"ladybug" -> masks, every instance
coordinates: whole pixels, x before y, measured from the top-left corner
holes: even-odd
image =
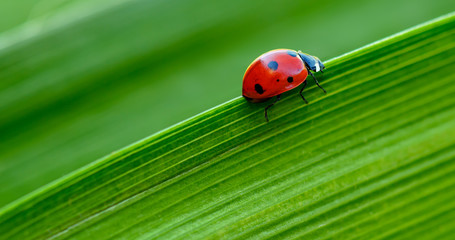
[[[317,86],[327,93],[321,86],[311,71],[316,72],[322,72],[325,67],[321,61],[317,57],[298,51],[287,49],[276,49],[263,54],[253,61],[246,70],[243,80],[243,85],[242,94],[245,99],[251,102],[257,103],[266,101],[275,96],[276,100],[265,108],[265,118],[268,123],[267,110],[275,104],[280,98],[281,94],[295,88],[304,83],[299,93],[303,100],[308,104],[302,93],[307,84],[306,79],[309,73],[313,78]]]

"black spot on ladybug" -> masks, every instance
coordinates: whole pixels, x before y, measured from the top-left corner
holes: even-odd
[[[278,79],[275,81],[279,82],[281,80]]]
[[[290,84],[291,83],[293,82],[293,77],[288,77],[287,80]]]
[[[297,55],[295,51],[288,50],[287,53],[289,55],[293,57],[296,57]]]
[[[272,61],[268,63],[268,67],[272,70],[274,71],[277,70],[278,66],[278,63],[276,61]]]
[[[264,91],[261,85],[259,84],[255,84],[255,91],[260,94],[263,94],[264,92]]]
[[[244,95],[242,95],[246,100],[251,102],[253,99],[248,97]]]

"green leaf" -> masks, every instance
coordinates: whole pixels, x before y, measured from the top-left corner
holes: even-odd
[[[270,123],[264,121],[263,108],[268,104],[252,104],[238,98],[214,108],[110,155],[3,208],[0,212],[0,231],[3,239],[62,238],[95,239],[116,238],[140,239],[157,238],[165,239],[212,238],[323,238],[408,238],[449,239],[454,235],[455,223],[455,99],[454,71],[455,57],[455,14],[450,14],[326,62],[326,71],[320,82],[327,91],[327,96],[313,84],[303,93],[311,104],[305,105],[298,95],[298,90],[289,91],[269,112]]]
[[[447,13],[454,6],[450,0],[385,0],[379,1],[339,0],[313,1],[278,0],[266,2],[259,0],[190,0],[67,0],[63,1],[49,0],[0,1],[0,25],[4,23],[11,29],[18,18],[28,22],[0,35],[0,184],[0,208],[5,205],[87,164],[129,144],[240,95],[242,76],[249,63],[258,55],[268,50],[282,47],[302,50],[326,60],[417,24]]]

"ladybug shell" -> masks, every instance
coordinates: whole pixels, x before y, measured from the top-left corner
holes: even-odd
[[[247,69],[244,76],[242,93],[244,97],[253,102],[260,102],[277,95],[290,90],[298,86],[305,81],[308,74],[303,62],[296,51],[287,49],[276,49],[263,54],[253,61]]]

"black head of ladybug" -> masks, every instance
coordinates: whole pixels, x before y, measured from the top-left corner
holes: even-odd
[[[315,72],[317,72],[321,71],[326,68],[325,67],[321,61],[317,57],[309,55],[304,53],[299,50],[298,53],[303,62],[305,63],[306,67]]]

